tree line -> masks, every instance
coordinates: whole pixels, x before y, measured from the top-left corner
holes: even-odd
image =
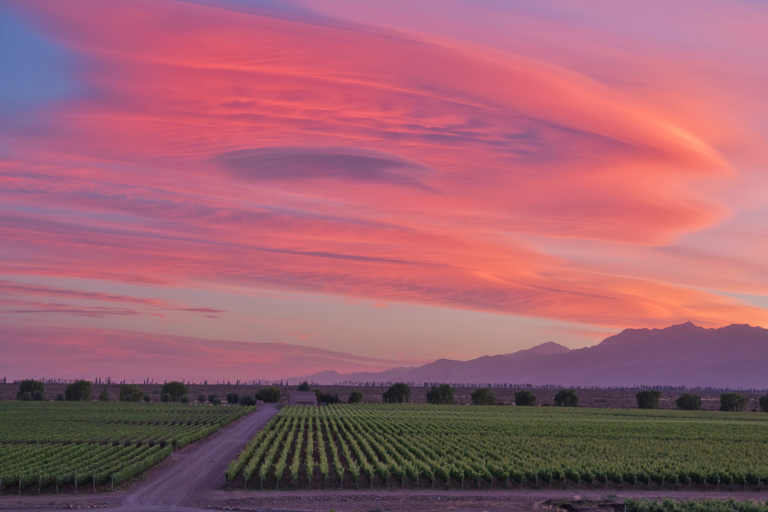
[[[255,395],[239,395],[234,393],[228,394],[226,398],[228,403],[252,406],[259,400],[270,403],[280,402],[281,393],[280,389],[274,386],[260,389]],[[93,383],[85,380],[76,380],[67,386],[64,393],[60,393],[55,397],[55,401],[90,401],[92,392]],[[189,386],[180,381],[171,381],[163,384],[160,393],[160,402],[172,402],[189,403],[193,400],[188,396]],[[43,382],[32,379],[20,381],[19,390],[15,399],[22,401],[40,401],[45,400],[45,386]],[[136,384],[122,384],[119,389],[119,401],[134,402],[149,402],[153,399]],[[196,398],[199,403],[207,402],[213,405],[218,405],[222,403],[221,399],[215,394],[206,395],[202,394]],[[108,386],[104,385],[98,397],[98,401],[111,401]]]
[[[281,398],[281,390],[276,386],[269,386],[259,390],[255,395],[231,393],[225,397],[228,404],[255,405],[258,400],[268,403],[278,403]],[[67,386],[64,393],[60,393],[54,398],[58,401],[89,401],[92,393],[92,382],[84,380],[76,380]],[[189,386],[178,380],[164,383],[160,393],[160,401],[188,403],[192,401],[188,394]],[[32,378],[20,382],[16,399],[22,401],[36,401],[45,400],[45,384]],[[448,384],[433,385],[426,395],[427,403],[435,405],[450,405],[454,403],[455,388]],[[400,382],[390,386],[382,396],[383,403],[410,403],[411,388],[408,384]],[[720,394],[720,412],[736,412],[743,411],[750,398],[734,392]],[[140,389],[138,384],[121,384],[119,391],[119,401],[150,402],[152,398]],[[635,395],[639,409],[657,409],[662,395],[661,391],[654,389],[643,389]],[[495,405],[497,401],[492,387],[480,387],[470,394],[472,405]],[[677,410],[700,411],[702,401],[699,395],[686,392],[675,400]],[[578,407],[579,399],[575,389],[560,389],[554,398],[554,405],[558,407]],[[314,391],[318,403],[339,404],[343,402],[337,394],[324,393],[320,388],[311,389],[309,382],[305,381],[298,386],[298,391]],[[515,406],[536,406],[536,397],[530,390],[524,389],[514,394]],[[201,395],[196,398],[199,403],[222,404],[221,399],[215,394]],[[351,404],[362,402],[363,396],[359,390],[353,390],[346,401]],[[760,410],[768,413],[768,394],[759,399]],[[110,401],[108,388],[105,384],[99,396],[99,401]]]

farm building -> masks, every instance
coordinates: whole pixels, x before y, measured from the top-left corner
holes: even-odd
[[[299,405],[316,406],[317,404],[316,394],[311,391],[291,391],[289,398],[289,405]]]

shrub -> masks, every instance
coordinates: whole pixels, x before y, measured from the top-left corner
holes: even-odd
[[[390,387],[383,395],[383,401],[386,403],[409,403],[409,399],[411,394],[411,389],[406,383],[396,383]]]
[[[121,399],[120,397],[120,401],[124,401],[128,402],[132,401],[132,397],[130,394],[126,394],[128,395],[124,395]]]
[[[255,398],[249,395],[243,395],[239,400],[239,404],[242,406],[252,406],[256,405],[256,401]]]
[[[348,403],[350,404],[359,403],[362,401],[363,396],[361,392],[357,390],[353,390],[350,394],[348,399]]]
[[[36,391],[44,392],[44,383],[32,379],[22,380],[19,386],[19,391],[17,394],[17,400],[20,400],[20,396],[24,393],[28,391],[31,395]]]
[[[166,403],[171,401],[171,395],[168,393],[162,393],[161,396],[161,402],[165,402]]]
[[[221,400],[216,396],[214,396],[213,400],[209,401],[214,405],[219,405],[221,404]]]
[[[119,395],[120,397],[120,401],[141,401],[144,393],[137,385],[133,384],[125,384],[120,387]],[[126,396],[131,396],[130,400],[125,398]]]
[[[104,386],[99,396],[99,400],[102,401],[106,402],[110,401],[109,391],[107,386]]]
[[[17,394],[17,400],[22,401],[31,401],[33,397],[32,398],[32,393],[28,391],[19,394]]]
[[[528,390],[522,390],[522,391],[515,393],[515,404],[518,406],[534,406],[536,399],[532,392]]]
[[[574,389],[570,389],[568,390],[561,390],[556,394],[554,398],[554,402],[555,406],[562,407],[577,407],[578,405],[579,399]]]
[[[658,409],[659,400],[662,396],[660,391],[655,390],[644,390],[639,392],[636,396],[637,401],[639,409]]]
[[[42,401],[44,398],[44,393],[38,390],[32,393],[32,400],[37,401]]]
[[[764,396],[759,399],[759,403],[760,407],[763,412],[768,412],[768,395]]]
[[[57,401],[64,401],[65,399],[64,395],[62,393],[58,393],[55,399]]]
[[[231,393],[226,395],[227,402],[231,404],[236,404],[239,402],[239,398],[238,394],[234,393]]]
[[[184,395],[179,398],[180,403],[184,404],[188,404],[191,400],[189,396],[188,395]]]
[[[432,386],[431,391],[428,392],[426,398],[428,403],[433,405],[442,404],[453,404],[454,400],[454,389],[448,384],[442,384],[438,386]]]
[[[255,395],[256,400],[261,400],[267,403],[278,403],[281,397],[281,393],[280,389],[275,386],[271,386],[260,389]]]
[[[491,389],[487,387],[483,387],[485,388],[480,388],[470,394],[471,399],[473,405],[495,405],[496,401],[495,395]]]
[[[212,394],[208,395],[208,401],[212,403],[215,399],[218,399],[218,396],[215,394]]]
[[[145,394],[143,397],[143,401],[146,402],[150,402],[151,400],[151,398],[149,394]]]
[[[206,401],[206,396],[202,394],[198,396],[198,402],[203,403]]]
[[[188,387],[182,383],[177,381],[166,382],[162,387],[161,393],[170,395],[172,401],[178,401],[181,396],[185,395],[188,391]]]
[[[310,386],[308,382],[307,381],[303,381],[298,387],[297,390],[300,391],[310,391]]]
[[[67,401],[88,401],[90,398],[92,383],[84,380],[78,380],[68,386],[65,391],[65,397]]]
[[[739,411],[743,411],[743,407],[746,405],[749,400],[749,398],[741,395],[737,393],[723,393],[720,397],[721,404],[720,411],[733,412]]]
[[[692,395],[688,393],[685,393],[676,400],[676,405],[678,410],[683,410],[696,411],[700,410],[701,406],[701,400],[700,396],[696,395]]]
[[[332,404],[340,404],[341,401],[337,394],[332,395],[325,393],[321,393],[317,395],[318,403],[324,403],[329,405]]]

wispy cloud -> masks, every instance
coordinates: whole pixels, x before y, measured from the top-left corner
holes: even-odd
[[[765,47],[766,10],[756,4],[714,3],[691,10],[692,19],[675,17],[654,4],[640,13],[625,5],[567,5],[573,17],[554,15],[567,7],[554,0],[533,7],[453,4],[438,15],[426,4],[393,0],[390,8],[344,1],[246,5],[240,2],[142,0],[126,3],[73,0],[13,0],[13,19],[68,56],[61,71],[76,87],[62,91],[50,103],[3,117],[0,121],[0,283],[6,316],[134,316],[139,327],[151,324],[145,317],[178,313],[216,319],[226,313],[203,295],[208,286],[274,289],[392,304],[403,303],[586,323],[584,335],[592,328],[657,327],[688,320],[713,326],[733,322],[768,325],[768,311],[733,294],[768,295],[768,247],[761,242],[768,206],[745,176],[767,167],[764,55],[746,49]],[[98,293],[22,283],[27,277],[88,279]],[[203,298],[195,305],[153,297],[154,292],[199,290]],[[108,292],[119,284],[141,284],[156,291],[140,298]],[[725,17],[730,21],[703,33],[700,28]],[[326,319],[343,326],[347,317]],[[632,34],[615,30],[631,24]]]

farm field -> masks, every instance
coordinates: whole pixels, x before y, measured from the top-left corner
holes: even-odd
[[[413,405],[362,404],[321,407],[286,407],[260,432],[230,466],[226,476],[234,489],[380,488],[495,489],[505,488],[564,488],[628,490],[711,489],[760,490],[768,477],[768,415],[749,413],[689,412],[679,411],[525,407],[468,407]]]
[[[165,404],[149,404],[126,402],[29,402],[7,401],[0,403],[0,487],[3,493],[19,493],[26,489],[36,492],[49,490],[55,492],[63,487],[75,489],[84,485],[94,489],[101,484],[115,485],[142,473],[171,454],[174,448],[179,448],[204,437],[255,409],[254,407],[196,406],[173,403]]]

